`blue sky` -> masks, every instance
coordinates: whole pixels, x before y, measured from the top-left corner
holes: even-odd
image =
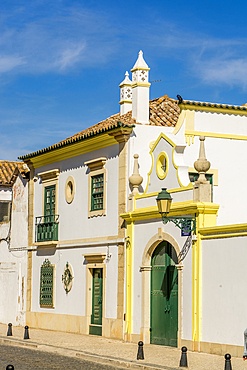
[[[178,93],[185,99],[216,102],[240,105],[247,102],[247,25],[246,20],[247,2],[239,0],[233,4],[215,0],[206,2],[194,1],[140,1],[132,0],[118,1],[106,0],[102,1],[44,0],[9,1],[1,0],[0,29],[0,120],[1,124],[0,139],[0,159],[14,160],[19,156],[51,145],[102,120],[119,111],[119,84],[124,78],[125,71],[131,69],[136,61],[139,50],[143,50],[145,59],[150,68],[150,80],[162,80],[152,84],[150,99],[167,94],[174,99]]]

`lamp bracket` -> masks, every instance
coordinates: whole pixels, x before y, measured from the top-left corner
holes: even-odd
[[[191,233],[196,230],[196,218],[194,217],[184,216],[172,217],[162,216],[162,220],[164,224],[168,223],[170,221],[172,222],[184,232],[184,233],[189,235],[189,233]]]

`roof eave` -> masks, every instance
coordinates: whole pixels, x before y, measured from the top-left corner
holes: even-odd
[[[114,130],[121,127],[122,128],[132,129],[136,126],[134,124],[130,125],[125,124],[121,123],[123,122],[117,121],[117,123],[105,128],[98,129],[97,131],[93,131],[83,135],[76,137],[71,137],[71,138],[53,145],[51,146],[40,150],[17,158],[25,162],[26,161],[30,159],[54,150],[59,149],[66,146],[73,145],[74,143],[82,141],[90,138],[91,137],[106,133]]]

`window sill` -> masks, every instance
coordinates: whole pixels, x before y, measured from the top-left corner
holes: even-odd
[[[89,210],[88,217],[89,218],[91,218],[101,216],[105,216],[106,214],[106,210],[104,209],[100,209],[102,210],[90,211]]]
[[[32,245],[39,247],[44,247],[42,248],[54,246],[58,245],[58,241],[45,241],[41,242],[36,242]]]

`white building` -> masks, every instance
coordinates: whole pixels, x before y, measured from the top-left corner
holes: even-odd
[[[27,283],[26,279],[27,261],[28,229],[28,176],[29,170],[26,164],[22,162],[4,161],[0,161],[0,252],[0,282],[1,288],[0,311],[0,322],[6,324],[10,322],[14,325],[25,325],[26,295],[26,289]]]
[[[245,213],[247,198],[241,161],[247,149],[247,110],[245,106],[232,106],[171,99],[166,95],[149,102],[149,70],[141,51],[132,70],[132,82],[127,71],[120,87],[120,113],[113,116],[53,146],[21,157],[32,168],[29,190],[29,239],[27,313],[27,324],[36,327],[100,335],[134,341],[141,339],[148,343],[178,346],[185,344],[191,349],[214,353],[224,353],[229,350],[232,355],[242,355],[243,333],[246,327],[247,300],[244,296],[246,271],[244,265],[247,255],[246,246],[247,226]],[[188,216],[195,217],[196,228],[192,238],[184,235],[173,222],[163,223],[156,204],[157,195],[165,186],[173,199],[169,215],[174,218]],[[206,137],[206,153],[211,166],[206,175],[210,182],[197,183],[198,171],[204,173],[208,166],[195,170],[194,163],[199,157],[199,136]]]

